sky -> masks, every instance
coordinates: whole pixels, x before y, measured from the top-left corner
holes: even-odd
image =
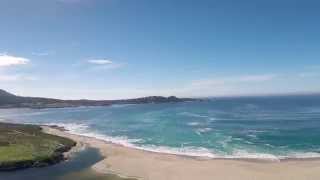
[[[0,0],[0,88],[19,95],[72,99],[114,99],[140,97],[154,95],[188,97],[228,96],[305,93],[320,93],[320,0],[203,0],[199,1],[191,0],[67,0]]]

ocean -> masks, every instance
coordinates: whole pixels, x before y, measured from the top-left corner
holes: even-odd
[[[71,133],[93,137],[125,146],[149,151],[205,158],[230,158],[261,159],[276,160],[292,158],[313,158],[320,157],[320,95],[306,95],[302,96],[285,96],[251,97],[213,98],[203,101],[177,103],[126,105],[117,105],[102,107],[88,107],[45,109],[0,109],[0,119],[10,122],[55,125],[63,126]]]

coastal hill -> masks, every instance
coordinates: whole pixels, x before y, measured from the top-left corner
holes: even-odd
[[[16,170],[31,167],[41,167],[57,163],[64,159],[63,153],[69,151],[72,147],[76,145],[76,142],[66,138],[47,134],[42,131],[41,127],[33,125],[24,125],[14,124],[0,123],[0,171]]]
[[[174,96],[167,97],[157,96],[152,96],[140,98],[131,99],[113,100],[89,100],[85,99],[79,100],[65,100],[49,98],[34,97],[30,97],[18,96],[8,92],[0,89],[0,108],[60,108],[67,107],[90,106],[107,106],[115,104],[135,104],[158,103],[163,103],[178,102],[193,101],[197,99],[185,98],[178,98]]]

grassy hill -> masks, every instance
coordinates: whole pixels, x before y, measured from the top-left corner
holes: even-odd
[[[157,103],[180,102],[188,101],[192,101],[196,99],[182,98],[178,98],[174,96],[167,97],[157,96],[152,96],[140,98],[131,99],[115,100],[85,100],[87,99],[79,100],[65,100],[49,98],[33,97],[18,96],[5,91],[0,89],[0,108],[60,108],[67,107],[90,106],[106,106],[114,104],[134,104]]]
[[[13,170],[30,167],[38,167],[45,166],[56,163],[63,160],[63,153],[71,149],[76,143],[73,141],[65,138],[47,134],[42,132],[40,126],[30,125],[22,125],[14,124],[0,123],[0,171],[7,170]]]

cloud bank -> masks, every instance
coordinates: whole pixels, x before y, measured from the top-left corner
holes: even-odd
[[[14,56],[9,55],[5,54],[0,54],[0,67],[4,67],[20,65],[24,65],[30,62],[30,60],[26,58]]]
[[[105,59],[91,59],[86,61],[94,67],[91,69],[96,70],[102,70],[117,69],[123,67],[125,64],[112,61],[113,60]]]
[[[88,63],[99,65],[113,64],[114,63],[110,60],[106,59],[90,59],[92,60],[88,60]]]

